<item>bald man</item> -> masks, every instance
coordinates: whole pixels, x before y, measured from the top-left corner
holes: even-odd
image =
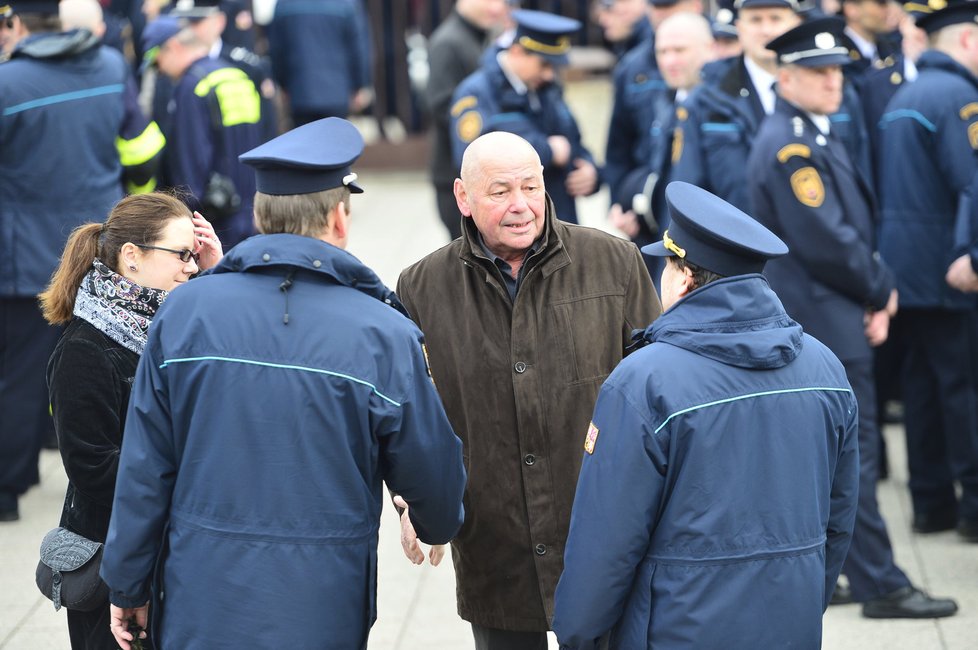
[[[660,303],[635,245],[596,230],[559,221],[544,186],[543,165],[530,143],[511,133],[493,132],[475,139],[466,150],[453,190],[463,221],[462,236],[402,272],[397,293],[426,337],[431,371],[454,429],[464,444],[463,456],[469,473],[465,525],[452,543],[460,617],[472,623],[476,649],[546,650],[555,586],[560,574],[570,512],[591,412],[601,383],[624,356],[634,328],[644,327],[661,312]],[[425,558],[416,544],[408,544],[404,552],[418,564]],[[402,538],[412,539],[409,520],[404,516]]]

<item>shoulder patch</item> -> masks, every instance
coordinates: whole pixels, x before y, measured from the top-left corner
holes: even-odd
[[[476,106],[478,102],[477,98],[473,94],[460,99],[451,107],[450,111],[451,117],[457,117],[462,114],[465,110]]]
[[[671,153],[671,161],[673,165],[679,162],[682,156],[684,145],[684,133],[682,127],[677,126],[673,132],[673,137]]]
[[[686,121],[689,116],[688,110],[682,106],[678,106],[676,109],[676,116],[679,121]]]
[[[427,344],[423,343],[421,345],[427,373],[433,384],[434,384],[434,379],[430,367],[429,357],[426,345]]]
[[[480,115],[477,111],[472,110],[465,113],[458,120],[456,126],[456,132],[460,140],[466,143],[471,142],[481,134],[482,126],[482,119]]]
[[[790,178],[790,183],[796,198],[804,205],[814,208],[820,207],[824,201],[825,195],[824,186],[818,172],[814,167],[807,166],[799,169],[792,174]]]
[[[978,113],[978,102],[971,102],[962,107],[959,112],[959,115],[962,120],[966,120]]]
[[[593,455],[599,430],[592,421],[589,426],[584,444],[584,448],[587,453]]]
[[[806,145],[798,143],[793,143],[785,146],[780,149],[777,154],[777,158],[779,162],[784,163],[794,156],[798,156],[804,158],[811,158],[811,149]]]

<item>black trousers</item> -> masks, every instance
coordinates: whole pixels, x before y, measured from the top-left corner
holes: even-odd
[[[473,623],[472,627],[476,650],[548,650],[547,632],[518,632],[485,627]]]
[[[437,208],[439,213],[440,218],[448,231],[450,236],[450,240],[454,240],[461,236],[461,221],[462,217],[455,198],[453,189],[454,179],[450,181],[446,182],[438,180],[433,183],[435,191]]]
[[[864,360],[844,362],[847,377],[854,392],[859,410],[859,431],[858,435],[860,470],[859,477],[859,492],[854,530],[848,554],[841,571],[848,577],[854,600],[862,602],[890,593],[910,584],[909,579],[895,564],[890,540],[879,510],[876,494],[876,489],[879,467],[879,432],[877,427],[875,390],[872,359],[868,357]]]
[[[974,343],[973,315],[966,311],[903,308],[898,315],[906,350],[902,378],[911,494],[915,513],[922,514],[954,508],[957,500],[953,481],[960,482],[962,494],[958,509],[959,518],[978,521],[978,409],[972,347]]]
[[[49,412],[49,399],[45,376],[48,361],[63,328],[49,326],[41,315],[36,298],[0,298],[0,491],[18,496],[39,481],[38,466],[39,453],[45,436],[53,435],[53,422]]]

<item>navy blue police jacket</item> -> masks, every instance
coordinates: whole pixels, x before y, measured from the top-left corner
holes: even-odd
[[[864,119],[869,137],[871,162],[874,175],[873,182],[878,196],[881,190],[879,177],[882,157],[882,150],[880,122],[886,111],[886,106],[900,87],[906,82],[904,56],[898,52],[891,56],[881,65],[870,68],[854,81],[864,111]]]
[[[789,248],[789,254],[766,263],[764,274],[792,317],[844,361],[872,358],[872,351],[865,336],[863,318],[868,309],[884,309],[895,284],[893,273],[881,260],[876,247],[875,197],[867,179],[853,166],[842,143],[822,135],[805,113],[779,96],[775,112],[764,121],[753,146],[748,165],[753,216],[783,239]]]
[[[975,306],[974,298],[949,287],[944,278],[950,262],[965,252],[967,242],[960,242],[958,216],[961,195],[967,191],[978,169],[978,79],[944,53],[932,50],[923,53],[917,63],[920,76],[912,83],[901,86],[887,107],[880,124],[882,132],[880,252],[896,274],[901,307],[967,310]]]
[[[453,160],[460,169],[463,152],[470,142],[481,134],[496,131],[512,132],[526,139],[536,150],[544,167],[544,182],[560,220],[577,223],[575,199],[565,189],[566,176],[573,168],[573,160],[580,158],[594,164],[593,156],[583,145],[576,121],[565,103],[561,86],[555,83],[545,85],[534,93],[519,93],[510,83],[494,55],[490,56],[496,49],[491,47],[484,58],[482,67],[462,81],[454,92],[450,114]],[[554,167],[547,137],[556,135],[565,136],[571,145],[570,163],[564,167]]]
[[[375,616],[378,526],[384,495],[382,481],[408,501],[410,517],[421,539],[434,545],[448,542],[462,525],[465,477],[459,439],[454,435],[429,374],[419,329],[397,308],[401,305],[375,274],[347,252],[312,238],[282,234],[253,237],[229,252],[213,271],[172,292],[155,317],[133,384],[110,526],[101,571],[115,604],[134,607],[147,602],[150,577],[165,533],[168,548],[160,578],[165,597],[159,646],[171,648],[276,647],[286,638],[297,648],[363,648]]]
[[[557,588],[553,628],[563,649],[592,649],[610,631],[610,647],[621,650],[820,648],[822,617],[848,549],[854,523],[858,484],[857,407],[842,365],[830,351],[791,319],[761,275],[730,276],[707,285],[684,297],[643,332],[647,345],[623,360],[601,388],[588,434],[573,507],[564,570]]]
[[[687,113],[679,126],[682,143],[681,153],[673,169],[673,180],[686,181],[708,190],[746,212],[750,213],[749,186],[746,175],[747,161],[755,136],[766,115],[741,56],[709,63],[703,69],[703,83],[692,91],[684,103]],[[847,84],[844,89],[843,103],[838,112],[830,117],[837,135],[845,144],[857,166],[868,174],[870,163],[870,151],[867,131],[863,122],[862,109],[855,91]]]
[[[372,84],[372,57],[369,27],[361,0],[281,0],[276,4],[274,17],[268,28],[268,35],[273,78],[287,93],[292,111],[347,117],[350,101],[356,91]]]
[[[139,168],[156,159],[163,145],[161,134],[139,111],[127,63],[117,51],[98,45],[98,41],[85,29],[66,32],[37,34],[19,42],[10,60],[0,67],[0,297],[33,296],[44,289],[59,261],[67,237],[76,226],[89,221],[103,221],[113,205],[123,196],[124,163]],[[155,171],[155,163],[141,178],[145,180]]]
[[[197,201],[202,201],[211,172],[217,172],[231,179],[241,200],[239,209],[231,216],[221,219],[210,216],[225,248],[229,248],[254,233],[252,218],[253,197],[256,189],[254,171],[239,162],[238,156],[256,147],[264,141],[265,129],[261,122],[261,97],[252,80],[243,70],[220,58],[203,57],[194,63],[174,87],[172,99],[169,103],[165,132],[168,144],[164,158],[164,179],[167,186],[188,188]],[[200,209],[199,203],[193,202],[193,208]]]
[[[667,86],[657,68],[652,41],[647,40],[626,54],[615,67],[613,72],[614,100],[607,140],[604,177],[610,189],[612,204],[621,204],[625,210],[630,210],[635,184],[640,192],[647,176],[647,170],[651,147],[650,132],[657,120],[667,119],[667,114],[673,111],[672,98],[675,94]]]

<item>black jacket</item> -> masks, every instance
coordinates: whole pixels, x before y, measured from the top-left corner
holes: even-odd
[[[109,338],[86,321],[75,317],[66,328],[52,355],[47,368],[47,379],[55,428],[63,461],[69,482],[61,525],[94,541],[104,542],[108,529],[126,413],[133,379],[139,356]]]

